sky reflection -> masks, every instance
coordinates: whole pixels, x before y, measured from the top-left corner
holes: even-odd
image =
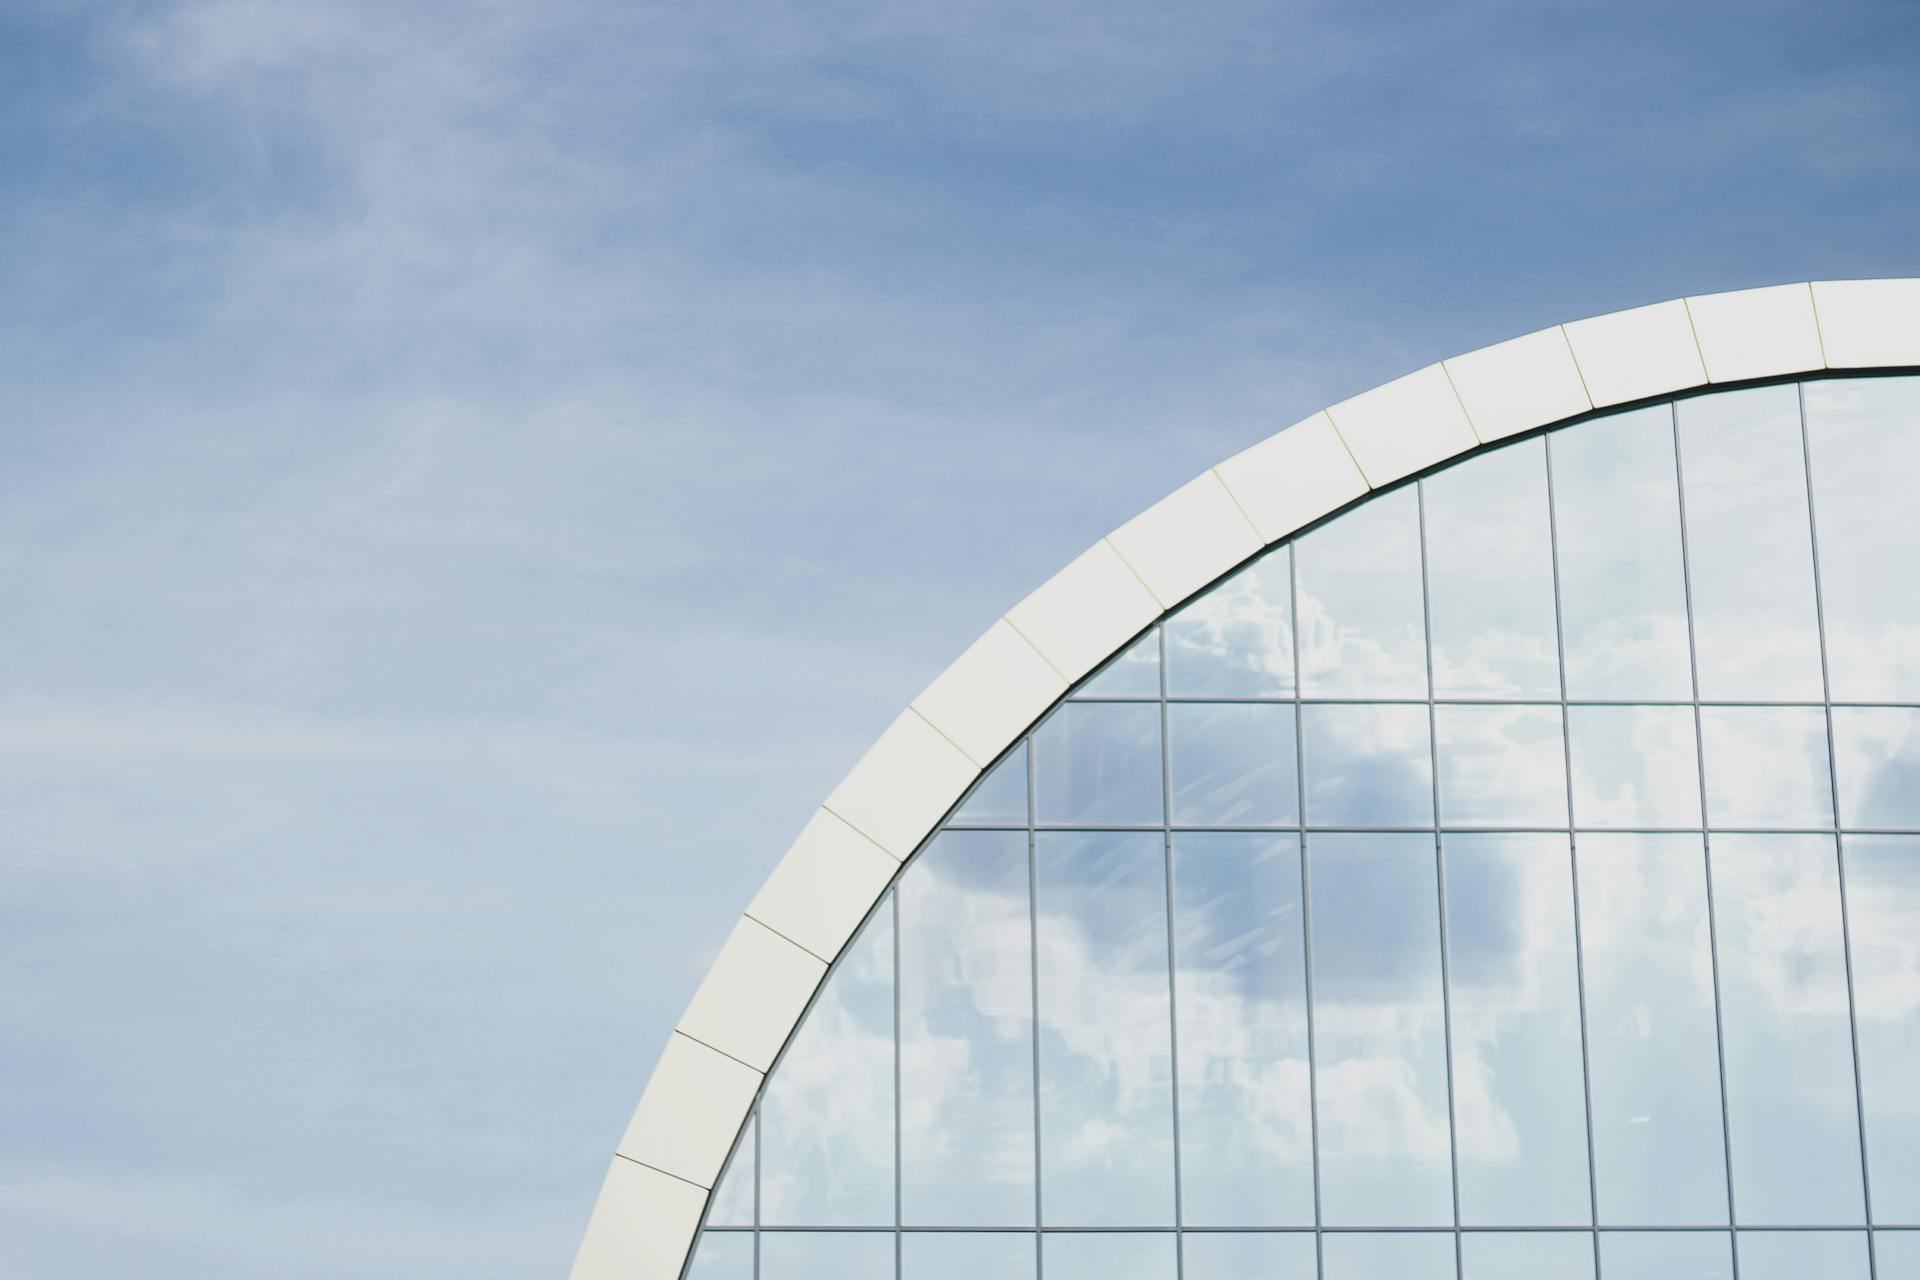
[[[1797,390],[1779,386],[1617,414],[1499,450],[1365,504],[1254,561],[1175,613],[1055,710],[981,785],[900,879],[897,974],[884,910],[841,964],[774,1076],[761,1114],[759,1166],[743,1151],[712,1221],[741,1222],[758,1172],[763,1224],[904,1225],[902,1275],[937,1280],[980,1267],[1102,1280],[1166,1275],[1177,1244],[1191,1280],[1314,1274],[1316,1221],[1326,1280],[1452,1276],[1457,1205],[1463,1280],[1593,1276],[1595,1237],[1607,1276],[1731,1277],[1736,1245],[1743,1278],[1864,1275],[1867,1179],[1882,1222],[1920,1221],[1920,1107],[1910,1081],[1920,1033],[1920,710],[1824,704],[1812,536],[1831,504],[1806,502]],[[1809,389],[1815,488],[1861,469],[1837,458],[1907,421],[1920,402],[1912,381]],[[1876,612],[1867,591],[1903,598],[1897,557],[1854,563],[1884,524],[1841,505],[1825,555],[1851,561],[1832,575],[1854,644],[1899,645],[1911,620],[1898,601]],[[1899,655],[1838,688],[1895,693],[1908,678]],[[729,1241],[699,1265],[728,1280]],[[1916,1252],[1909,1238],[1887,1235],[1883,1258]],[[1009,1229],[949,1236],[911,1232],[937,1226]],[[794,1244],[785,1274],[816,1265]],[[895,1000],[901,1097],[893,1099]]]

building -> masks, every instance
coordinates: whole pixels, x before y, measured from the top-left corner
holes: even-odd
[[[961,1277],[1148,1280],[1620,1277],[1920,1278],[1920,657],[1920,280],[1795,285],[1674,301],[1549,329],[1429,367],[1341,403],[1218,465],[1102,540],[1006,615],[911,705],[830,797],[748,909],[673,1036],[611,1166],[573,1274],[580,1280],[957,1280]]]

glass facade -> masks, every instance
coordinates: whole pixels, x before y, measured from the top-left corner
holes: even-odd
[[[1163,620],[1078,687],[983,778],[904,870],[834,970],[775,1070],[721,1182],[688,1273],[697,1280],[929,1280],[981,1276],[1060,1280],[1704,1278],[1863,1280],[1920,1274],[1920,656],[1920,522],[1911,515],[1910,476],[1920,465],[1920,378],[1852,377],[1711,393],[1578,422],[1486,451],[1363,503],[1266,552]]]

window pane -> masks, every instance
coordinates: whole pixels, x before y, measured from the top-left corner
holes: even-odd
[[[750,1119],[738,1141],[738,1145],[714,1193],[706,1221],[709,1226],[752,1226],[754,1222],[755,1166],[755,1121]]]
[[[1295,546],[1302,682],[1307,695],[1367,697],[1425,697],[1427,693],[1425,638],[1417,498],[1411,486],[1378,497],[1300,539]]]
[[[1027,746],[1024,741],[984,776],[972,794],[949,821],[949,825],[1024,825],[1028,818]]]
[[[1059,708],[1034,734],[1037,819],[1042,823],[1074,823],[1159,825],[1163,820],[1163,783],[1160,743],[1161,713],[1159,704],[1068,704]]]
[[[1168,706],[1174,824],[1201,826],[1251,826],[1298,824],[1298,781],[1294,708],[1288,704],[1172,704]]]
[[[1031,1280],[1036,1275],[1037,1239],[1032,1234],[962,1233],[908,1233],[902,1235],[901,1280]]]
[[[1048,1280],[1175,1280],[1178,1273],[1175,1238],[1172,1234],[1148,1233],[1100,1234],[1049,1234],[1043,1241],[1044,1273]]]
[[[1402,1232],[1398,1233],[1337,1233],[1324,1236],[1324,1280],[1454,1280],[1457,1274],[1454,1239],[1451,1233]]]
[[[1726,1178],[1703,849],[1698,836],[1582,835],[1577,844],[1599,1215],[1602,1223],[1620,1225],[1707,1224],[1727,1221]]]
[[[1736,1237],[1741,1280],[1868,1280],[1871,1272],[1866,1232],[1822,1231],[1742,1231]]]
[[[1308,823],[1320,826],[1433,826],[1432,764],[1426,706],[1309,705],[1302,708],[1306,774]]]
[[[1920,564],[1920,523],[1912,518],[1912,478],[1920,472],[1920,377],[1809,382],[1804,392],[1815,493],[1825,627],[1834,697],[1839,700],[1920,702],[1920,594],[1908,588],[1915,565]]]
[[[1831,827],[1833,820],[1825,716],[1820,708],[1703,708],[1701,711],[1709,822],[1720,827]]]
[[[1686,531],[1701,695],[1709,700],[1741,698],[1819,700],[1823,697],[1802,440],[1796,387],[1783,385],[1681,400],[1677,407],[1684,482]]]
[[[1462,1238],[1463,1280],[1592,1280],[1594,1269],[1594,1238],[1587,1232],[1484,1232],[1467,1234]]]
[[[895,1275],[895,1237],[892,1232],[762,1232],[760,1236],[761,1263],[759,1280],[891,1280]]]
[[[1857,1026],[1871,1188],[1877,1221],[1920,1224],[1920,1091],[1914,1087],[1915,1064],[1920,1062],[1920,907],[1920,840],[1909,837],[1855,837],[1844,839],[1849,924],[1852,940]]]
[[[1450,835],[1443,840],[1453,1027],[1454,1083],[1462,1221],[1485,1225],[1564,1225],[1591,1221],[1570,853],[1565,835]]]
[[[1317,1274],[1315,1237],[1311,1233],[1265,1234],[1220,1233],[1189,1233],[1183,1239],[1183,1280],[1314,1280]]]
[[[1090,678],[1072,694],[1076,697],[1159,698],[1161,691],[1159,632],[1157,628],[1150,630],[1101,671]]]
[[[692,1263],[687,1272],[687,1280],[754,1280],[754,1238],[751,1232],[722,1232],[706,1231],[700,1235]]]
[[[1433,670],[1437,697],[1557,698],[1560,691],[1544,447],[1538,439],[1487,454],[1423,480],[1427,561],[1433,633]]]
[[[1675,699],[1691,697],[1688,633],[1670,409],[1662,405],[1593,421],[1549,436],[1569,696],[1576,699]]]
[[[1175,837],[1173,862],[1176,921],[1176,1012],[1180,1058],[1181,1151],[1184,1221],[1195,1226],[1313,1224],[1312,1144],[1299,850],[1296,836],[1181,833]]]
[[[1014,1225],[1034,1221],[1033,1044],[1028,850],[1024,832],[950,832],[940,835],[905,872],[900,882],[901,1186],[903,1222],[930,1225]]]
[[[1686,707],[1633,707],[1587,706],[1569,708],[1569,737],[1574,794],[1574,821],[1583,828],[1646,828],[1699,827],[1701,820],[1698,763],[1693,709]]]
[[[1730,1239],[1726,1232],[1615,1232],[1601,1234],[1600,1271],[1609,1280],[1730,1280],[1733,1274]]]
[[[1735,1200],[1742,1224],[1864,1223],[1857,1118],[1837,864],[1832,837],[1781,835],[1717,835],[1711,844]]]
[[[1431,835],[1321,835],[1309,843],[1320,1155],[1324,1222],[1335,1225],[1421,1226],[1452,1223],[1450,1156],[1435,854]]]
[[[1282,545],[1184,607],[1165,623],[1168,692],[1173,697],[1266,697],[1291,695],[1294,689],[1291,599],[1290,548]]]
[[[1833,713],[1834,746],[1842,824],[1856,828],[1920,828],[1920,712],[1910,709],[1834,708]]]
[[[1435,709],[1442,823],[1449,826],[1563,827],[1567,825],[1567,780],[1560,707],[1488,707],[1442,706]]]
[[[1051,1225],[1153,1225],[1173,1222],[1171,1041],[1164,843],[1158,832],[1088,834],[1042,833],[1037,842],[1041,1136],[1044,1219]]]
[[[1875,1231],[1872,1243],[1876,1267],[1876,1280],[1920,1280],[1920,1231]]]
[[[766,1087],[761,1108],[761,1220],[764,1225],[891,1225],[894,1220],[894,1051],[893,914],[885,900],[828,979]]]

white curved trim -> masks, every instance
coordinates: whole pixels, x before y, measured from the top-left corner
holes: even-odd
[[[1681,299],[1569,323],[1448,359],[1341,402],[1217,465],[1102,539],[1007,613],[918,696],[835,789],[749,907],[683,1016],[619,1147],[572,1271],[573,1280],[676,1280],[683,1269],[706,1199],[764,1078],[834,959],[906,860],[980,774],[1076,681],[1124,647],[1157,618],[1263,549],[1368,493],[1497,440],[1603,408],[1733,382],[1830,370],[1920,366],[1920,278],[1797,284]]]

